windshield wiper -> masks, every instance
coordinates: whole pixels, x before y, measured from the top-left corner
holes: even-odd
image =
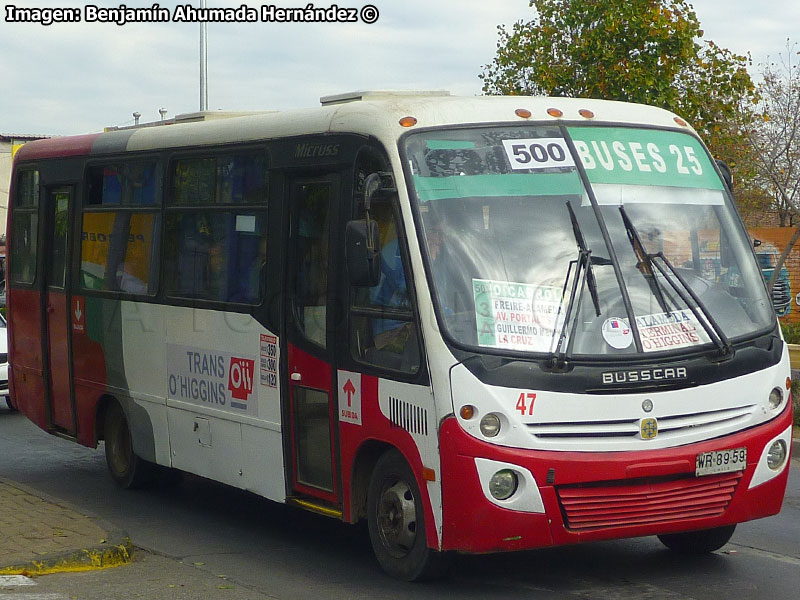
[[[601,316],[597,286],[592,267],[593,261],[590,250],[586,247],[586,242],[570,201],[566,201],[566,205],[570,216],[573,232],[578,248],[578,257],[570,262],[562,291],[562,300],[563,300],[573,266],[576,268],[569,299],[558,340],[551,353],[548,363],[554,367],[556,363],[563,365],[574,340],[577,321],[575,321],[566,352],[558,353],[567,336],[567,329],[570,323],[573,307],[579,314],[583,292],[587,284],[597,317]],[[560,313],[560,309],[554,324],[554,335]],[[575,303],[577,298],[578,303],[576,308]],[[580,293],[576,292],[580,286]]]
[[[639,234],[622,205],[619,208],[629,241],[636,256],[638,261],[636,267],[644,276],[663,311],[667,314],[671,312],[668,307],[662,290],[657,278],[651,256],[647,252]]]
[[[642,243],[638,232],[626,212],[623,206],[619,206],[625,228],[634,247],[634,251],[640,259],[640,265],[646,265],[652,275],[652,280],[661,294],[661,290],[656,281],[656,274],[653,268],[659,271],[681,299],[692,312],[711,340],[717,347],[722,357],[730,356],[732,352],[732,347],[727,337],[715,320],[708,309],[688,283],[669,260],[662,251],[655,253],[647,253]],[[671,314],[665,303],[661,304],[666,314]],[[669,273],[679,282],[681,286],[677,285]],[[664,265],[658,263],[653,259],[659,259]],[[686,292],[694,303],[694,306],[687,296]],[[662,293],[660,303],[664,300]],[[637,252],[637,243],[639,248]]]

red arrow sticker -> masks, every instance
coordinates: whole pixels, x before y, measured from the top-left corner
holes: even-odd
[[[361,425],[361,374],[347,371],[338,371],[338,400],[339,418],[340,422]]]

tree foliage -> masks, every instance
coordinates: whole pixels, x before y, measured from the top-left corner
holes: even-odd
[[[761,65],[761,82],[758,87],[759,95],[755,119],[748,119],[742,129],[749,148],[752,167],[756,183],[768,194],[778,215],[781,225],[792,225],[800,214],[800,67],[800,55],[796,45],[787,40],[785,51],[776,61]]]
[[[537,14],[532,21],[518,21],[509,29],[499,25],[499,41],[495,60],[480,74],[484,93],[514,95],[556,95],[597,98],[650,104],[672,110],[690,120],[709,146],[727,148],[738,135],[724,124],[732,118],[743,97],[752,103],[755,97],[753,84],[747,71],[749,58],[735,54],[711,42],[700,43],[703,32],[691,5],[684,0],[529,0]]]
[[[744,116],[741,129],[745,143],[743,147],[748,154],[754,182],[769,200],[779,219],[781,227],[795,225],[797,229],[778,260],[768,284],[771,289],[782,266],[800,236],[800,149],[800,54],[797,50],[797,44],[787,40],[784,54],[779,55],[777,61],[761,65],[761,82],[758,88],[759,98],[754,118],[749,107],[740,107]]]

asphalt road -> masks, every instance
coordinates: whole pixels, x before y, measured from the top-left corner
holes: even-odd
[[[365,529],[270,502],[253,495],[188,475],[176,483],[138,491],[118,490],[107,475],[102,448],[91,450],[43,433],[20,415],[0,409],[0,475],[66,501],[127,531],[140,551],[134,565],[95,573],[47,576],[37,580],[36,597],[97,599],[122,597],[336,599],[416,598],[565,598],[609,600],[735,598],[739,600],[797,597],[800,586],[800,461],[795,459],[783,510],[775,517],[740,525],[731,543],[715,554],[701,557],[680,557],[666,550],[656,538],[625,540],[501,555],[458,557],[451,578],[430,584],[402,584],[383,575],[373,558]],[[32,590],[0,590],[0,598],[22,598]]]

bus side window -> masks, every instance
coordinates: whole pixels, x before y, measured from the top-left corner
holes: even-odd
[[[370,288],[353,287],[350,326],[350,336],[352,352],[357,360],[380,367],[408,373],[415,373],[419,370],[420,354],[415,323],[407,285],[407,279],[402,257],[400,242],[391,202],[373,203],[369,217],[378,223],[381,245],[381,276],[379,284]]]
[[[38,171],[29,170],[20,172],[16,182],[15,197],[13,203],[11,251],[12,251],[10,278],[13,283],[30,284],[34,282],[36,273],[37,254],[38,212],[39,186],[39,175]]]
[[[81,261],[81,285],[88,290],[101,290],[151,296],[156,292],[158,276],[157,272],[161,216],[158,208],[159,202],[160,173],[155,160],[136,160],[92,166],[87,169],[87,189],[82,218]]]
[[[167,296],[255,306],[262,301],[266,259],[267,193],[267,171],[266,158],[262,151],[248,151],[204,157],[178,159],[171,164],[171,186],[168,194],[165,229],[165,287]]]

